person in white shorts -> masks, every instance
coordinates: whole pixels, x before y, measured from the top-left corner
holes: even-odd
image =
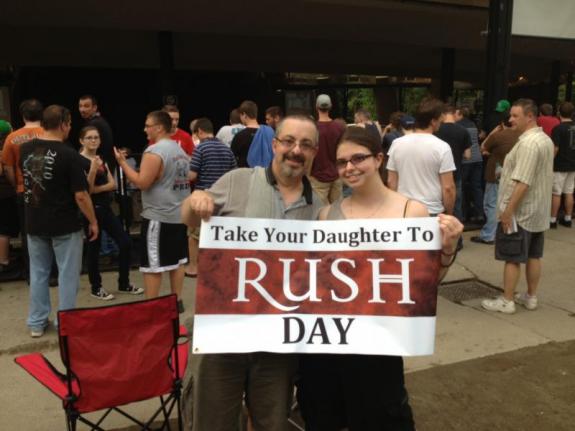
[[[572,225],[572,215],[574,203],[573,194],[575,186],[575,125],[572,119],[574,111],[574,105],[570,102],[563,102],[559,108],[559,114],[561,123],[553,129],[551,135],[555,148],[554,171],[552,195],[552,203],[550,225],[551,229],[556,229],[558,223],[570,228]],[[562,193],[564,197],[565,215],[563,219],[558,221],[557,216],[561,201]]]

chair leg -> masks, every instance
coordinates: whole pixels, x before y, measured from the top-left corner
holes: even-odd
[[[73,412],[66,412],[66,417],[67,431],[76,431],[77,423],[77,416],[78,415]]]
[[[178,431],[183,431],[183,425],[181,407],[181,396],[178,396],[176,401],[177,403],[177,413],[178,427]]]

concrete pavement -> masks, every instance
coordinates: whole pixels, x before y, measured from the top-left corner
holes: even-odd
[[[457,304],[440,296],[438,300],[436,346],[434,355],[424,357],[406,358],[406,371],[411,372],[483,357],[555,341],[575,340],[575,230],[561,227],[546,234],[545,254],[539,298],[540,308],[535,311],[528,311],[519,306],[515,315],[506,315],[484,311],[480,306],[480,299],[473,299]],[[41,351],[59,365],[56,333],[52,327],[41,339],[30,339],[25,323],[28,295],[26,284],[22,282],[0,283],[0,367],[2,371],[0,378],[0,422],[6,430],[44,431],[64,429],[63,412],[56,398],[13,363],[14,357],[27,352]],[[468,239],[477,232],[466,232],[465,245],[444,282],[451,283],[463,280],[481,280],[492,286],[501,287],[503,265],[493,259],[493,246],[471,243]],[[83,275],[77,306],[95,306],[134,300],[133,296],[117,294],[114,302],[105,303],[90,297],[87,276]],[[186,279],[183,298],[186,308],[183,320],[192,316],[195,280]],[[116,273],[103,274],[105,286],[115,286]],[[135,413],[150,409],[150,402],[131,408]],[[127,421],[117,417],[111,423],[117,427],[128,426]],[[131,280],[141,286],[141,275],[134,270]],[[523,275],[518,289],[527,289]],[[52,289],[52,296],[55,304],[56,289]]]

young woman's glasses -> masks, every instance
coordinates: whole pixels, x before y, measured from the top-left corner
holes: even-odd
[[[348,159],[337,159],[335,163],[337,169],[341,170],[347,167],[348,163],[350,163],[354,166],[356,166],[364,161],[369,158],[375,156],[372,154],[354,154]]]

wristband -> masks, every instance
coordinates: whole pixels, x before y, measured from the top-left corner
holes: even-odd
[[[458,252],[457,248],[456,251],[454,253],[450,254],[446,254],[442,252],[441,253],[442,256],[451,257],[451,259],[449,263],[447,264],[443,264],[440,260],[440,266],[443,268],[448,268],[455,262]]]

